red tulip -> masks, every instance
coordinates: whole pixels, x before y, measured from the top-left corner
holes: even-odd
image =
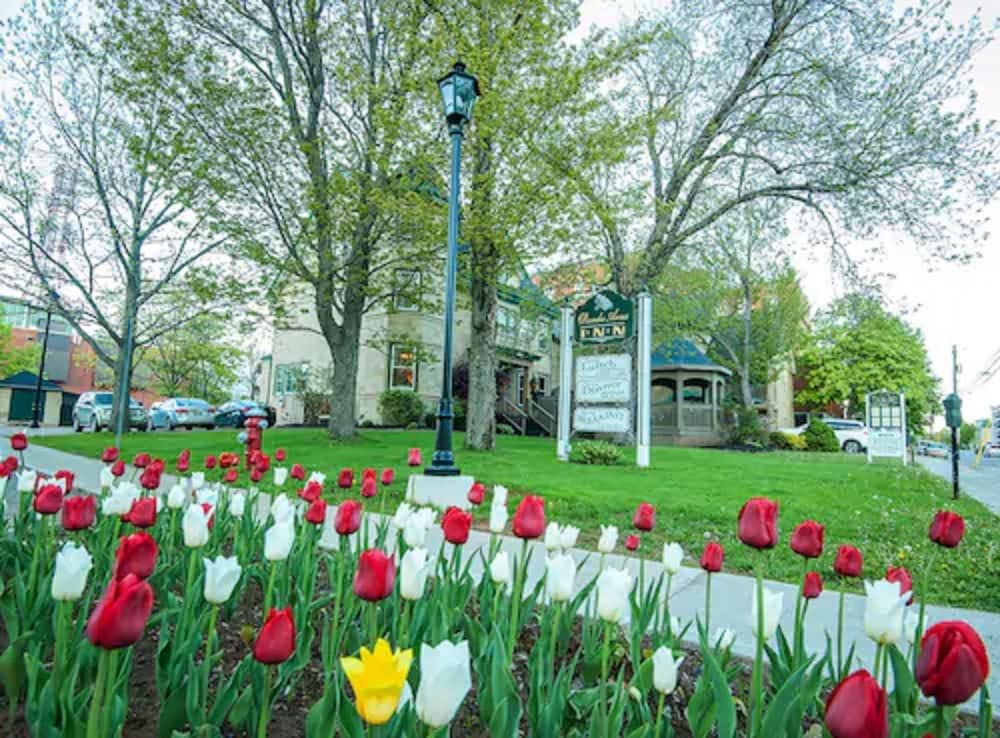
[[[327,504],[324,500],[320,498],[313,501],[308,508],[305,517],[308,522],[317,525],[323,524],[325,520]]]
[[[146,453],[138,453],[133,459],[132,465],[136,468],[143,469],[147,467],[152,460],[150,454]]]
[[[215,468],[217,464],[217,460],[215,456],[211,455],[207,455],[204,460],[204,468],[207,470],[211,470]]]
[[[158,550],[155,540],[147,533],[141,531],[122,537],[115,555],[114,578],[121,579],[131,574],[141,579],[146,579],[154,572]]]
[[[310,503],[315,501],[321,496],[322,490],[322,486],[317,480],[312,480],[306,483],[305,487],[299,490],[298,494],[300,498]]]
[[[160,486],[161,478],[161,472],[154,466],[150,465],[144,469],[140,477],[140,483],[142,487],[150,491],[155,490]]]
[[[899,582],[901,586],[900,593],[902,595],[912,591],[912,579],[908,571],[903,567],[898,567],[888,566],[885,578],[891,582]],[[910,599],[906,602],[909,606],[913,601],[912,593]]]
[[[48,515],[58,513],[62,506],[64,493],[61,486],[54,484],[44,484],[39,488],[34,500],[34,511],[43,515]]]
[[[640,537],[634,534],[630,534],[630,535],[626,537],[624,544],[625,548],[630,551],[635,551],[639,549],[640,543]]]
[[[236,482],[238,478],[238,469],[234,467],[229,467],[226,471],[223,478],[223,481],[228,484],[231,484]]]
[[[962,539],[965,529],[964,519],[957,513],[942,510],[936,513],[929,530],[929,536],[932,541],[944,547],[951,548],[957,547]]]
[[[254,466],[250,471],[249,476],[251,483],[259,483],[262,478],[263,474],[262,470],[258,466]],[[231,470],[232,471],[236,471],[235,469]]]
[[[68,531],[82,530],[91,526],[95,519],[97,498],[91,495],[78,495],[65,498],[62,506],[61,523],[63,528]]]
[[[707,572],[714,573],[721,571],[724,558],[724,550],[721,544],[714,542],[708,542],[704,548],[700,563],[701,567]]]
[[[207,527],[210,532],[214,526],[214,509],[212,505],[207,502],[202,502],[201,506],[207,520]]]
[[[447,509],[442,518],[441,525],[445,540],[453,544],[458,545],[466,543],[468,539],[472,521],[472,515],[463,511],[456,507],[452,506]]]
[[[224,452],[219,455],[219,466],[226,469],[235,468],[239,466],[240,459],[238,454],[231,452]]]
[[[824,526],[812,520],[806,520],[796,527],[791,537],[790,546],[794,552],[806,558],[818,558],[822,553],[824,542]]]
[[[279,448],[274,451],[274,456],[277,461],[281,462],[285,461],[286,457],[286,452],[283,448]]]
[[[4,465],[9,473],[15,472],[19,467],[19,462],[16,456],[10,455],[4,460]]]
[[[0,463],[0,478],[6,478],[11,474],[11,470],[8,465],[6,460],[4,460],[3,463]]]
[[[17,432],[12,435],[10,439],[11,448],[16,451],[24,451],[28,446],[28,440],[26,434],[22,432]]]
[[[915,673],[918,684],[925,696],[934,698],[938,705],[958,705],[971,698],[985,682],[989,674],[990,665],[985,646],[980,636],[968,623],[961,621],[942,621],[930,627],[923,636]]]
[[[738,534],[741,541],[746,545],[759,549],[771,549],[777,544],[777,529],[778,503],[766,498],[758,497],[749,499],[740,510],[738,518]]]
[[[474,482],[471,487],[467,495],[467,498],[470,503],[478,506],[484,501],[485,495],[485,486],[480,482]]]
[[[888,711],[886,693],[866,670],[860,670],[848,676],[835,688],[826,701],[825,723],[833,738],[886,738],[889,732]]]
[[[512,529],[515,536],[524,539],[534,539],[543,535],[545,528],[544,501],[540,496],[527,495],[521,499],[514,516]]]
[[[638,505],[633,518],[633,524],[636,529],[643,531],[651,531],[655,525],[655,509],[651,504],[643,502]]]
[[[255,660],[264,664],[279,664],[289,659],[295,652],[296,631],[292,609],[290,607],[282,610],[271,608],[265,621],[254,643],[253,654]]]
[[[391,468],[384,468],[381,472],[380,481],[383,486],[387,486],[391,485],[394,480],[394,470]]]
[[[257,452],[254,461],[253,466],[262,474],[270,470],[270,457],[266,454],[262,452]]]
[[[806,599],[815,599],[822,593],[823,589],[822,576],[817,572],[811,571],[806,573],[804,578],[802,596]]]
[[[395,579],[395,565],[394,560],[379,549],[368,549],[360,554],[353,584],[355,594],[362,599],[373,602],[383,599],[392,593]]]
[[[59,470],[54,473],[54,478],[63,480],[64,484],[64,492],[68,494],[68,493],[72,492],[75,479],[75,475],[70,470]]]
[[[422,458],[420,448],[411,448],[408,453],[407,462],[408,466],[414,467],[422,465]]]
[[[376,479],[377,476],[375,468],[367,467],[362,470],[362,480],[369,478]]]
[[[377,484],[374,477],[371,477],[363,479],[360,491],[361,496],[365,498],[371,498],[376,496],[377,492]]]
[[[121,458],[112,463],[111,467],[111,471],[112,475],[118,478],[124,475],[125,471],[125,463]]]
[[[184,448],[179,454],[178,459],[185,459],[189,460],[191,454],[190,449]]]
[[[162,474],[166,467],[164,460],[160,458],[154,458],[150,463],[147,468],[155,470],[155,472],[162,475]]]
[[[337,483],[339,488],[344,489],[348,489],[353,486],[354,478],[354,471],[350,468],[343,468],[338,472]]]
[[[143,497],[134,501],[130,509],[122,519],[138,528],[147,528],[153,526],[156,520],[156,499],[152,497]]]
[[[179,457],[176,462],[176,471],[179,473],[185,473],[189,471],[190,465],[190,459],[187,457]]]
[[[297,463],[292,466],[290,473],[290,476],[294,479],[301,481],[304,480],[306,476],[304,467],[300,464]]]
[[[101,457],[101,461],[108,464],[113,463],[119,459],[119,449],[116,447],[108,447],[103,450]]]
[[[343,536],[350,535],[357,531],[360,526],[362,508],[361,503],[355,500],[346,500],[338,506],[334,526],[337,533]]]
[[[148,582],[132,574],[128,574],[120,578],[113,577],[104,593],[97,604],[87,623],[86,635],[93,645],[108,649],[115,649],[131,645],[141,638],[153,606],[153,591]]]
[[[863,557],[861,552],[857,548],[847,545],[841,545],[838,549],[834,565],[834,569],[837,574],[846,577],[860,577],[863,567]]]

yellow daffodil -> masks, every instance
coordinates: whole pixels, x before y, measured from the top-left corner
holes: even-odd
[[[357,712],[366,723],[378,726],[389,721],[395,711],[404,687],[413,656],[410,649],[392,652],[389,643],[383,639],[378,639],[373,652],[364,647],[360,648],[360,658],[346,657],[341,658],[341,665],[354,691]]]

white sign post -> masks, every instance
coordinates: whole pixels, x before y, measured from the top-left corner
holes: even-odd
[[[557,431],[557,458],[563,461],[569,461],[570,442],[570,432],[573,353],[572,346],[574,311],[570,304],[565,304],[561,310],[560,378],[558,406]]]
[[[869,463],[876,457],[900,458],[905,466],[907,464],[906,443],[906,418],[905,397],[903,393],[890,392],[886,390],[866,394],[866,424],[868,428],[868,442],[867,455]]]
[[[651,425],[651,371],[652,337],[652,295],[645,289],[638,297],[637,384],[637,395],[636,464],[640,467],[648,467],[650,463]]]

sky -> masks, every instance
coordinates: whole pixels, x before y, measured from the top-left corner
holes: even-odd
[[[980,381],[980,375],[1000,351],[1000,295],[1000,233],[995,233],[981,245],[982,256],[969,264],[933,265],[904,239],[887,244],[884,259],[870,268],[884,276],[883,291],[894,310],[904,312],[907,320],[923,332],[934,370],[946,392],[951,390],[951,347],[957,346],[960,366],[958,388],[963,400],[963,415],[967,419],[985,418],[993,405],[1000,406],[1000,371],[989,381]],[[973,70],[973,81],[978,93],[980,114],[985,120],[1000,119],[1000,44],[999,40],[979,54]],[[803,287],[813,307],[819,310],[842,293],[841,285],[830,274],[824,252],[812,249],[813,258],[799,255],[796,265],[801,275]],[[654,4],[647,0],[583,0],[580,34],[592,26],[612,26]],[[1000,16],[997,0],[953,0],[952,20],[957,23],[965,22],[980,6],[994,7],[984,13],[987,28]],[[22,0],[0,0],[0,21],[17,12]],[[1000,223],[1000,201],[995,201],[987,209],[993,223]],[[865,244],[855,244],[858,252],[865,250]]]

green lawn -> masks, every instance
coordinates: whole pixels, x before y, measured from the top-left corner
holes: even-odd
[[[752,552],[737,541],[734,524],[740,506],[749,496],[764,495],[780,501],[782,542],[767,567],[767,576],[796,582],[802,561],[786,547],[789,534],[797,523],[810,517],[826,525],[826,549],[819,565],[824,575],[831,570],[837,544],[856,544],[865,554],[865,573],[870,579],[883,575],[887,564],[904,565],[917,577],[934,547],[925,536],[935,510],[950,507],[965,516],[968,531],[959,549],[937,552],[931,586],[931,602],[1000,612],[1000,587],[995,586],[1000,544],[1000,519],[973,500],[950,501],[949,485],[922,469],[889,464],[868,466],[863,457],[786,452],[755,454],[661,447],[653,449],[651,468],[582,466],[557,462],[552,439],[500,437],[496,454],[464,451],[460,435],[455,441],[460,467],[484,482],[505,484],[513,494],[532,492],[545,496],[547,518],[581,527],[583,545],[596,543],[600,524],[616,524],[625,533],[630,528],[633,510],[639,502],[648,501],[657,506],[657,529],[644,538],[641,551],[650,558],[658,558],[662,542],[675,539],[686,549],[689,563],[696,565],[705,541],[716,538],[726,546],[725,570],[748,573],[752,565]],[[432,432],[366,432],[354,443],[334,443],[319,430],[277,429],[265,433],[267,452],[281,445],[288,451],[288,462],[297,461],[332,478],[339,467],[394,466],[399,477],[385,506],[388,511],[401,496],[410,470],[405,464],[407,447],[421,446],[428,461],[434,440]],[[206,454],[239,449],[232,431],[180,432],[128,435],[123,445],[128,458],[142,449],[172,461],[183,447],[191,449],[195,464]],[[112,440],[109,434],[37,438],[35,442],[94,458]],[[489,505],[485,505],[476,518],[485,526]]]

